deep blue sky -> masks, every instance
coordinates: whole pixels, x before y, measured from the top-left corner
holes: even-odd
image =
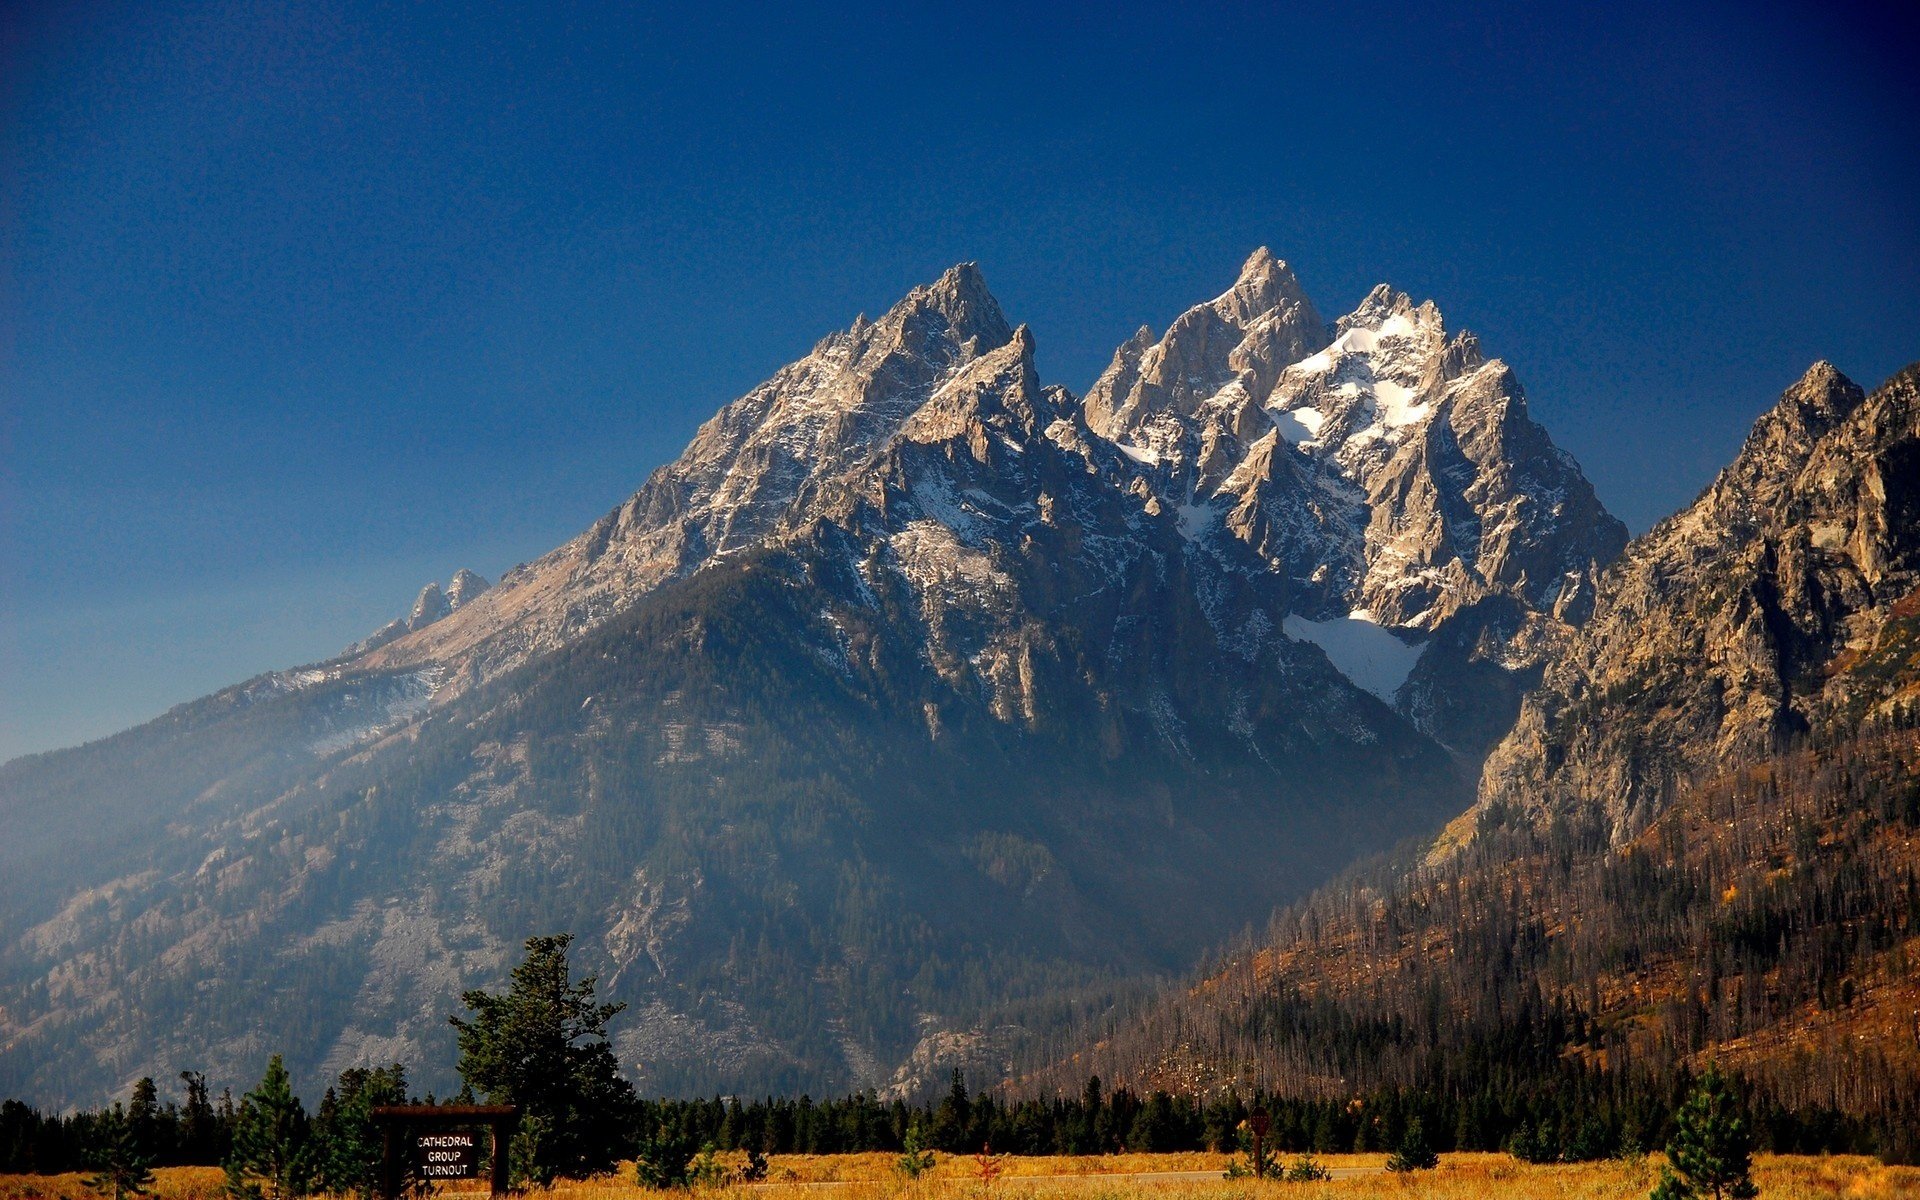
[[[1871,385],[1920,354],[1920,101],[1893,8],[1794,7],[1518,4],[1450,15],[1445,6],[770,6],[633,13],[612,5],[145,3],[0,5],[0,758],[98,735],[260,670],[321,658],[405,608],[419,584],[467,565],[491,576],[558,543],[623,498],[714,409],[836,329],[959,260],[977,259],[1011,317],[1034,325],[1045,376],[1081,391],[1131,330],[1221,291],[1255,244],[1287,257],[1330,318],[1383,279],[1427,298],[1519,370],[1538,416],[1636,530],[1686,502],[1733,452],[1749,420],[1816,357]]]

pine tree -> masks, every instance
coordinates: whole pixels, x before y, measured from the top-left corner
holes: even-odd
[[[908,1128],[903,1140],[903,1151],[895,1165],[897,1171],[908,1179],[916,1179],[935,1165],[935,1157],[931,1150],[926,1149],[922,1127],[916,1119]]]
[[[956,1067],[951,1071],[949,1091],[934,1113],[930,1139],[932,1144],[951,1153],[961,1153],[968,1147],[972,1106],[962,1070]]]
[[[293,1200],[311,1193],[313,1151],[307,1117],[280,1056],[274,1055],[258,1088],[244,1095],[235,1120],[232,1150],[226,1162],[227,1192],[236,1200]]]
[[[651,1135],[641,1138],[635,1150],[635,1181],[642,1187],[661,1190],[688,1187],[693,1181],[693,1161],[695,1157],[695,1143],[691,1137],[660,1122]]]
[[[182,1161],[197,1165],[219,1164],[225,1157],[224,1149],[219,1144],[219,1124],[208,1094],[204,1073],[182,1070],[179,1075],[186,1089],[186,1103],[181,1110],[179,1132],[180,1153]]]
[[[516,1159],[525,1163],[521,1178],[545,1181],[562,1174],[578,1177],[610,1169],[620,1156],[635,1103],[631,1085],[621,1076],[606,1034],[606,1023],[626,1006],[594,1004],[594,978],[572,982],[567,957],[571,934],[529,938],[524,961],[512,971],[508,992],[500,996],[479,989],[463,993],[462,1001],[472,1012],[471,1019],[449,1018],[458,1031],[461,1076],[467,1086],[486,1095],[490,1103],[513,1103],[521,1108],[521,1136],[516,1139]]]
[[[96,1124],[87,1160],[94,1173],[84,1181],[90,1189],[118,1200],[147,1194],[153,1183],[150,1152],[143,1146],[139,1130],[117,1103],[113,1108],[103,1113]]]
[[[1652,1200],[1749,1200],[1759,1194],[1751,1178],[1751,1138],[1730,1085],[1715,1065],[1710,1065],[1695,1085],[1687,1101],[1675,1114],[1675,1134],[1667,1146],[1668,1165],[1651,1195]]]
[[[161,1113],[155,1081],[150,1077],[143,1077],[136,1082],[128,1102],[126,1117],[128,1125],[137,1145],[150,1161],[158,1161],[161,1154]]]
[[[1426,1140],[1422,1123],[1418,1117],[1408,1123],[1406,1131],[1394,1153],[1390,1157],[1386,1165],[1388,1171],[1398,1173],[1432,1169],[1438,1165],[1438,1156],[1431,1149]]]
[[[407,1091],[405,1066],[395,1063],[379,1069],[353,1068],[340,1073],[337,1091],[330,1087],[316,1115],[314,1126],[316,1181],[323,1192],[371,1197],[378,1190],[383,1159],[383,1139],[372,1118],[374,1106],[405,1103]]]

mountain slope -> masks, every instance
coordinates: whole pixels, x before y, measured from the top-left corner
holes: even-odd
[[[1530,423],[1511,384],[1441,349],[1428,411],[1344,467],[1254,436],[1231,471],[1263,452],[1268,473],[1246,493],[1180,491],[1184,458],[1111,430],[1098,405],[1041,383],[1031,333],[1009,325],[974,268],[964,265],[820,345],[702,426],[685,453],[582,535],[491,585],[466,574],[339,659],[243,684],[107,742],[0,767],[0,815],[20,837],[0,953],[0,1091],[92,1100],[138,1075],[192,1067],[244,1079],[270,1047],[307,1072],[402,1058],[442,1085],[452,1057],[444,1020],[462,988],[496,979],[522,937],[563,928],[628,1013],[615,1032],[623,1063],[650,1087],[677,1090],[912,1086],[950,1061],[1003,1071],[1016,1040],[1054,1030],[1074,1007],[1190,963],[1199,949],[1358,857],[1435,827],[1466,804],[1475,752],[1435,739],[1432,711],[1497,712],[1523,645],[1566,637],[1569,585],[1506,567],[1545,545],[1554,566],[1607,548],[1615,527],[1597,506],[1542,504],[1533,480],[1585,481]],[[1257,254],[1223,307],[1220,362],[1251,380],[1316,377],[1328,336],[1281,264]],[[1460,672],[1423,708],[1373,676],[1325,625],[1362,625],[1418,677],[1437,647],[1458,643],[1496,677]],[[1333,492],[1342,502],[1327,538],[1344,583],[1315,580],[1285,542],[1242,535],[1269,512],[1302,513]],[[1194,411],[1149,390],[1125,412],[1221,447],[1217,386]],[[1427,499],[1456,494],[1480,523],[1473,538]],[[1344,619],[1366,597],[1381,597],[1381,624]],[[1222,868],[1265,863],[1223,898]]]
[[[1912,617],[1920,576],[1920,370],[1908,368],[1868,396],[1827,363],[1813,366],[1756,424],[1738,456],[1690,507],[1636,540],[1604,575],[1593,617],[1554,664],[1489,762],[1481,787],[1481,804],[1542,814],[1600,808],[1615,837],[1625,839],[1654,816],[1689,779],[1763,756],[1795,737],[1844,736],[1861,722],[1913,702]]]
[[[1831,1106],[1891,1129],[1908,1120],[1920,1078],[1920,973],[1920,704],[1920,512],[1920,367],[1907,369],[1869,395],[1819,363],[1757,422],[1740,455],[1688,509],[1639,538],[1598,578],[1592,619],[1563,643],[1514,732],[1487,761],[1477,804],[1424,863],[1389,862],[1343,880],[1280,913],[1263,936],[1185,986],[1133,1011],[1033,1080],[1033,1087],[1066,1086],[1090,1072],[1138,1087],[1198,1091],[1263,1086],[1325,1097],[1408,1084],[1459,1095],[1496,1073],[1517,1093],[1596,1070],[1664,1079],[1714,1058],[1737,1067],[1787,1107]]]

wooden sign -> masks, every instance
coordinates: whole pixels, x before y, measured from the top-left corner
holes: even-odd
[[[417,1142],[419,1175],[424,1179],[472,1178],[476,1173],[479,1159],[478,1135],[471,1131],[436,1132],[418,1134]]]
[[[383,1200],[399,1200],[406,1182],[404,1166],[411,1160],[416,1181],[469,1178],[479,1174],[480,1136],[474,1126],[487,1127],[490,1159],[489,1190],[494,1200],[505,1200],[509,1186],[508,1149],[520,1115],[517,1107],[509,1105],[400,1105],[374,1107],[372,1116],[382,1131],[382,1160],[380,1194]]]

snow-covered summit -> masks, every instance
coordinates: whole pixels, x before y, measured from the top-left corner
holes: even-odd
[[[1144,332],[1123,345],[1085,400],[1088,424],[1115,440],[1140,480],[1202,544],[1236,539],[1289,581],[1295,631],[1327,628],[1355,612],[1414,645],[1454,641],[1454,650],[1519,671],[1536,661],[1557,622],[1582,617],[1595,566],[1611,559],[1625,541],[1625,529],[1606,513],[1574,462],[1527,416],[1524,395],[1506,364],[1485,360],[1472,333],[1450,333],[1437,307],[1383,284],[1327,328],[1289,269],[1263,250],[1249,260],[1232,290],[1183,314],[1157,342]],[[1401,702],[1420,712],[1435,709],[1417,670]]]

